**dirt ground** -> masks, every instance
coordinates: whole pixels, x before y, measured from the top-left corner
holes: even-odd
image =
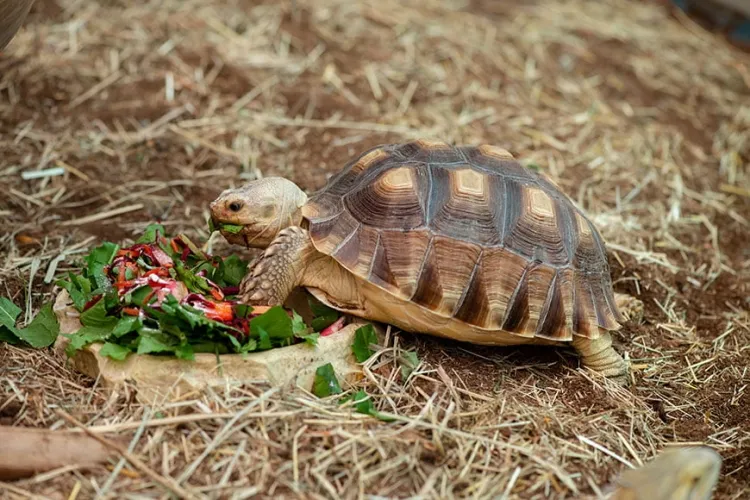
[[[703,443],[717,449],[724,461],[715,499],[750,498],[750,113],[750,55],[658,2],[607,0],[472,1],[306,0],[272,2],[187,0],[115,1],[37,0],[24,28],[0,58],[0,294],[32,313],[50,299],[54,284],[44,276],[54,261],[53,274],[68,271],[86,249],[104,240],[125,243],[155,219],[202,242],[207,238],[207,205],[221,190],[259,176],[285,175],[311,193],[355,155],[373,145],[422,137],[501,146],[550,175],[593,220],[608,243],[615,290],[639,297],[646,307],[642,322],[630,321],[615,335],[616,347],[633,363],[633,386],[622,390],[582,370],[569,350],[484,348],[402,333],[392,336],[363,383],[379,407],[403,416],[399,422],[383,423],[300,393],[273,393],[261,386],[189,398],[155,407],[140,406],[129,393],[109,394],[94,381],[71,372],[53,353],[0,346],[0,421],[15,425],[68,427],[54,411],[61,407],[89,426],[105,426],[162,477],[172,477],[198,497],[362,498],[366,496],[430,498],[578,498],[600,494],[625,466],[645,463],[666,446]],[[127,494],[166,498],[166,489],[127,463],[86,472],[70,468],[0,487],[4,497],[121,498]],[[394,356],[402,346],[415,347],[423,363],[410,380],[401,381]],[[63,166],[64,175],[23,180],[21,173]],[[230,419],[254,400],[259,405],[238,424]],[[161,424],[140,424],[153,415],[178,419]],[[210,245],[218,253],[231,250],[214,236]]]

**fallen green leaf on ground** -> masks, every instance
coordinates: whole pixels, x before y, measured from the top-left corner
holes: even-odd
[[[336,376],[335,371],[331,363],[327,363],[318,367],[314,378],[312,391],[314,395],[320,398],[324,398],[329,396],[344,393],[340,385]],[[365,391],[360,389],[355,393],[341,397],[337,400],[340,406],[350,402],[358,413],[369,415],[384,421],[394,421],[392,417],[379,411],[375,408],[371,398]]]
[[[369,323],[358,328],[355,332],[355,338],[352,345],[352,350],[356,360],[360,363],[365,362],[373,353],[370,347],[371,344],[377,344],[378,340],[377,335],[372,324]]]
[[[321,398],[327,397],[333,394],[339,394],[343,392],[337,378],[333,367],[331,363],[328,363],[317,368],[313,383],[313,394]]]
[[[16,344],[24,343],[36,348],[46,347],[54,343],[59,333],[59,325],[50,304],[45,304],[29,324],[24,328],[16,328],[16,321],[22,310],[6,298],[0,297],[0,341]]]

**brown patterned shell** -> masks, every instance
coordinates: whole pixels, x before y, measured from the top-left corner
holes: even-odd
[[[455,147],[442,143],[419,141],[372,148],[351,162],[320,191],[314,194],[303,209],[314,245],[321,252],[331,256],[350,272],[401,298],[406,299],[442,317],[451,317],[483,330],[501,330],[521,336],[571,341],[573,334],[597,338],[599,328],[618,330],[620,317],[615,304],[603,240],[593,225],[551,182],[522,166],[506,151],[491,146]]]

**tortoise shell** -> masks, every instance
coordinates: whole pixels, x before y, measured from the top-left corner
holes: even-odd
[[[596,228],[553,183],[523,166],[506,151],[492,146],[456,147],[443,143],[418,141],[409,143],[378,146],[361,154],[309,199],[303,211],[314,246],[356,276],[444,318],[450,317],[482,330],[499,330],[526,337],[538,337],[559,341],[572,340],[573,334],[590,338],[598,338],[599,328],[616,331],[620,326],[604,244]]]

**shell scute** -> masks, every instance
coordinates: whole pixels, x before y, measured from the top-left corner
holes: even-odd
[[[501,244],[504,212],[504,204],[501,198],[504,189],[502,177],[496,176],[488,176],[467,166],[455,169],[433,168],[431,189],[429,199],[427,221],[432,230],[439,234],[483,245],[496,246]]]
[[[415,292],[410,300],[437,313],[442,316],[451,317],[459,306],[465,290],[481,254],[481,249],[478,245],[455,240],[440,236],[434,236],[425,255]]]
[[[557,201],[545,191],[533,185],[520,183],[511,179],[506,179],[506,193],[507,199],[506,228],[504,240],[504,245],[515,250],[522,255],[530,259],[537,259],[556,266],[566,265],[569,261],[568,252],[560,225],[561,212],[557,206]]]
[[[428,190],[428,177],[425,166],[402,166],[384,170],[374,181],[367,183],[343,195],[344,205],[354,218],[367,225],[383,229],[398,229],[402,230],[413,229],[423,226],[425,222],[424,199],[425,194]]]
[[[430,233],[426,230],[416,230],[407,232],[395,231],[381,231],[379,244],[386,259],[391,282],[394,287],[393,293],[402,298],[409,299],[415,292],[417,288],[417,282],[427,248],[430,242]],[[373,265],[373,273],[377,273],[378,265]],[[405,252],[405,248],[411,249]]]

